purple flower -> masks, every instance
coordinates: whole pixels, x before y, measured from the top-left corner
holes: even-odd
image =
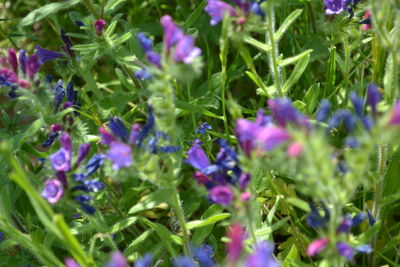
[[[90,143],[86,143],[81,145],[80,145],[78,149],[78,157],[75,163],[75,164],[77,167],[88,154],[90,149]]]
[[[368,215],[364,212],[361,212],[359,213],[352,218],[352,223],[353,227],[357,226],[363,222],[367,216]]]
[[[153,51],[147,51],[145,55],[148,61],[154,65],[160,68],[161,68],[161,58],[160,54],[157,53]]]
[[[63,47],[66,52],[72,57],[74,56],[74,53],[72,49],[71,50],[72,46],[72,43],[68,36],[66,34],[64,30],[62,28],[61,30],[61,38],[63,41],[65,45],[65,47]]]
[[[338,251],[339,255],[340,255],[346,258],[347,260],[352,261],[354,256],[355,252],[354,248],[347,244],[348,243],[342,242],[338,242],[336,245],[336,247]]]
[[[174,266],[177,267],[197,267],[197,265],[193,262],[192,258],[191,260],[188,256],[180,256],[174,259]]]
[[[34,77],[36,74],[40,69],[42,63],[40,63],[40,56],[36,55],[32,55],[28,57],[27,61],[26,66],[28,76],[32,81],[34,78]]]
[[[61,135],[59,139],[61,147],[66,150],[70,152],[68,153],[72,153],[72,144],[70,135],[66,133],[65,133]]]
[[[11,48],[12,49],[8,49],[8,61],[12,68],[15,74],[18,74],[18,64],[17,55],[15,50]]]
[[[21,49],[19,52],[19,63],[21,67],[21,70],[24,75],[26,74],[26,68],[27,62],[26,51]]]
[[[380,102],[381,98],[381,94],[376,84],[372,83],[368,85],[367,94],[367,102],[371,107],[372,112],[373,116],[375,116],[377,111],[377,104]]]
[[[316,228],[325,226],[325,225],[330,219],[330,215],[329,211],[324,204],[323,206],[322,204],[324,211],[324,216],[321,216],[320,212],[319,212],[314,203],[310,202],[309,204],[311,211],[308,215],[306,219],[308,224],[312,227]]]
[[[284,142],[288,141],[290,139],[290,135],[289,134],[285,129],[273,126],[268,126],[270,127],[265,127],[258,133],[257,134],[256,138],[260,141],[266,151],[271,150],[277,146],[278,146]]]
[[[64,194],[63,185],[58,179],[53,179],[45,182],[45,186],[41,194],[42,197],[47,199],[48,202],[52,204],[56,203],[58,200],[62,198]]]
[[[357,247],[356,246],[356,251],[361,253],[370,254],[372,252],[372,248],[371,245],[367,244],[363,245],[361,245]]]
[[[186,35],[181,38],[180,39],[177,44],[174,51],[174,61],[177,62],[184,62],[185,64],[189,64],[193,62],[193,61],[197,56],[201,55],[201,51],[200,48],[194,46],[194,40],[192,36]]]
[[[197,129],[195,130],[196,134],[197,132],[201,134],[202,135],[204,135],[205,134],[207,130],[211,130],[212,129],[211,125],[210,125],[206,122],[202,123],[201,123]]]
[[[105,185],[101,182],[96,180],[87,180],[83,181],[83,183],[86,188],[86,191],[89,192],[97,192],[103,189],[104,189]]]
[[[115,141],[110,144],[110,148],[107,154],[107,156],[113,163],[112,167],[115,171],[123,167],[129,167],[131,164],[132,157],[131,152],[132,154],[131,147],[128,145],[124,144],[117,141]]]
[[[346,109],[338,109],[329,120],[328,122],[330,129],[338,127],[342,122],[343,122],[347,130],[351,132],[354,127],[356,122],[356,119],[352,113]]]
[[[71,166],[71,151],[69,151],[63,148],[61,148],[55,153],[50,156],[50,160],[52,164],[52,168],[55,170],[65,172],[69,171]]]
[[[153,49],[153,41],[144,34],[140,32],[136,34],[137,39],[138,39],[141,46],[145,52],[154,50]]]
[[[299,112],[292,104],[291,100],[287,98],[277,98],[275,99],[270,99],[266,102],[268,102],[268,106],[272,113],[274,118],[279,126],[284,127],[285,127],[288,122],[296,123],[298,124],[302,123],[303,117]]]
[[[145,70],[142,69],[135,71],[134,74],[136,78],[142,81],[148,80],[152,78],[152,75],[148,72]]]
[[[211,18],[211,22],[210,23],[211,25],[215,25],[219,23],[223,18],[225,13],[227,13],[231,16],[237,16],[236,12],[233,7],[226,3],[222,1],[218,0],[208,0],[207,6],[205,7],[205,11],[209,14]]]
[[[110,118],[110,120],[109,127],[114,135],[120,138],[124,141],[127,141],[128,135],[127,129],[123,123],[120,118],[116,117],[112,118]]]
[[[309,245],[306,252],[308,256],[309,256],[313,257],[318,255],[321,251],[323,251],[328,243],[329,240],[326,238],[321,238],[323,239],[319,239],[315,240],[311,243]]]
[[[167,52],[168,53],[171,47],[175,44],[182,38],[183,34],[182,30],[175,24],[171,16],[167,15],[164,15],[161,19],[161,24],[163,28],[164,42],[165,47]]]
[[[100,142],[105,145],[110,145],[115,139],[113,135],[107,131],[104,127],[100,127],[99,129],[99,133],[101,138],[101,140]]]
[[[245,238],[246,240],[246,235],[243,227],[238,224],[234,224],[231,228],[228,233],[228,237],[230,238],[230,243],[228,243],[227,248],[227,256],[232,263],[236,263],[239,258],[243,248],[244,243],[243,245]]]
[[[210,163],[206,154],[202,148],[198,145],[194,144],[189,150],[187,154],[188,158],[184,162],[191,165],[195,168],[201,171],[201,170],[205,169],[210,166]]]
[[[141,128],[139,123],[136,123],[132,126],[129,138],[129,144],[133,144],[135,145],[137,143],[139,134]]]
[[[150,267],[151,262],[153,257],[151,253],[146,253],[143,257],[139,259],[134,263],[134,267]]]
[[[400,125],[400,99],[396,104],[391,113],[389,123],[387,124],[392,125]]]
[[[36,45],[36,54],[39,58],[40,65],[41,64],[43,64],[48,61],[56,59],[62,56],[62,54],[57,52],[45,49],[40,47],[41,46]]]
[[[227,206],[230,204],[234,197],[233,193],[229,186],[225,186],[221,185],[222,186],[216,186],[211,189],[209,193],[211,200],[223,206]]]
[[[94,25],[97,35],[102,35],[104,27],[108,24],[103,20],[101,19],[97,19],[94,23]]]
[[[105,266],[106,267],[128,267],[129,265],[123,254],[120,252],[118,251],[113,253],[110,260]]]
[[[81,267],[74,259],[70,258],[66,258],[65,261],[65,266],[68,267]]]
[[[205,267],[211,267],[215,266],[215,263],[212,257],[213,255],[213,247],[205,244],[201,247],[192,248],[192,253],[194,257],[200,264],[200,266]]]
[[[7,68],[4,68],[0,69],[0,85],[4,85],[8,86],[14,83],[16,83],[18,82],[18,78],[16,74],[12,71]]]
[[[344,9],[346,5],[347,0],[324,0],[325,8],[326,8],[325,12],[327,15],[340,14]]]
[[[342,221],[337,230],[340,233],[346,233],[350,232],[351,228],[353,225],[352,219],[350,215],[351,214],[346,214],[348,215],[345,215]]]
[[[280,266],[276,259],[275,259],[273,255],[274,249],[274,244],[270,242],[266,242],[264,241],[257,244],[257,247],[254,254],[249,256],[246,261],[246,267],[262,267],[266,266],[271,267],[278,267]]]
[[[350,99],[353,105],[355,112],[358,115],[356,116],[362,117],[363,115],[363,100],[358,96],[356,92],[352,91],[351,93],[350,91]]]

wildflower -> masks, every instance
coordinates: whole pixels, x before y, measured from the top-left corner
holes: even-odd
[[[321,216],[320,212],[317,209],[314,203],[310,202],[309,204],[311,211],[311,212],[307,217],[307,222],[310,226],[315,228],[322,227],[328,222],[330,218],[330,214],[328,209],[327,209],[325,205],[322,205],[324,210],[324,216]]]
[[[147,80],[148,80],[153,77],[152,76],[149,72],[148,72],[142,69],[140,70],[138,70],[134,72],[135,77],[140,80],[142,81]]]
[[[329,120],[328,123],[330,129],[338,127],[342,122],[348,131],[352,131],[355,125],[356,121],[356,119],[353,114],[352,114],[346,109],[338,109]]]
[[[141,46],[145,52],[154,50],[153,49],[153,41],[144,34],[140,32],[136,34],[137,39],[138,39]]]
[[[313,257],[317,255],[322,251],[323,251],[328,243],[329,240],[326,238],[321,238],[323,239],[318,239],[313,241],[308,247],[306,252],[308,256],[309,256]]]
[[[376,84],[372,83],[371,82],[368,86],[367,93],[367,102],[371,107],[371,111],[372,109],[373,116],[376,116],[377,110],[377,104],[380,102],[381,98],[381,94]]]
[[[36,45],[36,54],[39,58],[40,65],[41,64],[43,64],[48,61],[56,59],[62,56],[62,54],[57,52],[45,49],[40,47],[41,46]]]
[[[63,186],[61,182],[57,179],[53,179],[45,182],[45,186],[41,194],[43,196],[42,197],[46,198],[49,203],[53,204],[63,197],[64,193]]]
[[[373,226],[376,222],[375,218],[373,216],[368,208],[366,208],[368,218],[370,226]]]
[[[251,177],[249,173],[241,173],[238,180],[239,185],[241,189],[245,189],[249,183]]]
[[[388,125],[399,125],[400,123],[400,99],[395,105],[395,106],[391,112],[391,113]]]
[[[13,49],[8,49],[8,61],[13,70],[15,74],[18,74],[18,63],[16,51]]]
[[[132,154],[131,147],[127,145],[117,141],[115,141],[110,144],[110,148],[108,153],[107,156],[113,163],[112,167],[115,171],[123,167],[129,167],[131,164]]]
[[[100,142],[105,145],[110,145],[115,139],[113,135],[107,131],[104,127],[100,127],[99,129],[99,133],[101,137],[101,138]]]
[[[363,222],[361,221],[364,221],[367,216],[368,215],[364,212],[361,212],[359,213],[352,218],[352,224],[353,226],[357,226]]]
[[[39,70],[42,63],[40,63],[40,57],[37,55],[30,55],[27,60],[26,67],[27,73],[29,78],[33,81],[34,77]]]
[[[79,103],[77,98],[78,92],[77,90],[74,90],[74,86],[72,82],[70,82],[67,84],[66,93],[66,101],[63,107],[63,109],[74,107],[75,109],[79,109],[81,104]]]
[[[5,236],[3,232],[0,231],[0,242],[4,240],[5,240]]]
[[[100,36],[102,35],[104,27],[108,24],[105,21],[101,19],[97,19],[94,23],[94,27],[96,31],[96,34]]]
[[[197,266],[189,257],[185,256],[180,256],[174,259],[174,266],[179,267],[197,267]]]
[[[0,70],[0,86],[4,85],[5,86],[10,86],[10,85],[18,82],[18,76],[12,71],[7,68],[3,68],[1,69]]]
[[[211,200],[223,206],[227,206],[230,204],[234,197],[233,193],[229,186],[225,186],[221,185],[222,186],[216,186],[211,189],[209,193]]]
[[[139,136],[140,128],[140,124],[136,123],[133,126],[132,124],[131,132],[129,138],[129,144],[136,144],[137,141]]]
[[[357,116],[362,117],[363,115],[363,101],[353,90],[351,93],[350,91],[350,96],[349,96],[354,108],[355,112]]]
[[[254,254],[249,256],[246,261],[246,267],[262,267],[266,266],[271,267],[279,267],[280,265],[276,260],[273,255],[274,249],[274,244],[272,243],[263,241],[263,242],[258,243]]]
[[[151,262],[153,257],[151,253],[146,253],[143,257],[139,259],[134,263],[134,267],[150,267]]]
[[[242,251],[244,241],[246,238],[245,232],[243,227],[238,224],[233,224],[228,233],[228,237],[230,238],[230,243],[228,243],[227,248],[227,255],[230,261],[234,263],[238,260]]]
[[[206,154],[202,148],[198,145],[194,144],[189,150],[187,154],[188,156],[188,160],[187,158],[184,162],[191,165],[195,168],[199,170],[203,170],[210,166],[210,163]]]
[[[157,53],[153,51],[147,51],[145,55],[147,60],[154,65],[160,68],[161,68],[161,58],[160,54]]]
[[[337,230],[340,233],[346,233],[350,232],[351,227],[353,226],[353,222],[351,217],[348,213],[347,215],[345,215],[343,219]]]
[[[302,144],[298,142],[293,142],[295,143],[290,144],[287,149],[287,153],[290,157],[295,158],[299,157],[303,151],[304,148]]]
[[[237,16],[236,12],[233,7],[226,3],[222,1],[218,0],[208,0],[207,6],[205,7],[205,11],[210,15],[211,19],[211,20],[210,24],[214,26],[215,25],[219,23],[223,18],[225,13],[227,13],[231,16]]]
[[[352,137],[350,136],[345,138],[345,143],[348,147],[353,148],[357,148],[359,146],[359,142],[357,138],[356,137]]]
[[[195,130],[196,134],[197,132],[201,134],[202,135],[204,135],[205,134],[207,130],[211,130],[212,129],[211,125],[210,125],[206,122],[202,123],[201,123],[197,129]]]
[[[122,253],[118,251],[117,251],[113,253],[110,260],[105,266],[106,267],[128,267],[129,265],[127,261]]]
[[[361,245],[357,247],[356,246],[356,251],[361,253],[370,254],[372,252],[372,248],[371,245],[367,244],[363,245]]]
[[[336,248],[337,248],[339,254],[347,259],[347,260],[352,261],[354,257],[355,251],[351,246],[344,242],[339,242],[336,244]]]
[[[194,46],[194,40],[192,36],[183,36],[178,42],[175,48],[174,55],[174,61],[177,62],[183,62],[187,64],[188,64],[192,63],[195,58],[201,54],[201,52],[200,48]]]
[[[265,1],[263,0],[258,2],[255,2],[255,1],[251,3],[251,5],[250,10],[256,15],[263,17],[267,16],[266,15],[265,13],[260,6],[261,3]]]
[[[65,261],[65,266],[68,267],[81,267],[74,259],[70,258],[66,258]]]
[[[24,75],[26,75],[27,70],[26,69],[27,62],[26,51],[22,49],[19,52],[19,58],[18,56],[20,67],[21,65],[21,70]]]
[[[364,15],[363,20],[358,24],[362,24],[362,28],[360,28],[364,31],[368,30],[372,28],[372,24],[371,13],[369,10],[367,10]]]
[[[121,140],[126,141],[127,141],[128,135],[126,128],[120,118],[116,117],[112,118],[110,118],[110,120],[109,127],[114,135],[115,136],[120,138]]]
[[[251,193],[247,192],[243,192],[245,193],[241,193],[240,198],[241,201],[246,202],[250,200],[251,198]]]
[[[203,246],[199,248],[199,247],[192,248],[192,253],[195,259],[199,262],[201,267],[211,267],[215,266],[215,263],[212,257],[213,255],[213,247],[205,244]]]
[[[324,0],[324,4],[326,9],[325,12],[327,15],[340,14],[344,9],[346,5],[347,1],[345,0]]]
[[[293,123],[300,124],[302,121],[303,117],[295,107],[293,106],[291,101],[287,98],[278,98],[274,99],[270,99],[266,102],[268,102],[268,106],[271,111],[273,115],[273,117],[277,122],[278,126],[285,127],[287,123],[291,122]]]
[[[180,40],[183,36],[183,32],[174,22],[171,16],[167,15],[164,15],[161,19],[161,24],[163,28],[164,41],[164,45],[168,54],[170,48]]]
[[[90,143],[86,143],[81,145],[80,145],[78,149],[78,156],[76,161],[74,165],[76,166],[79,165],[88,154],[90,149]]]
[[[50,160],[52,164],[52,167],[54,170],[61,171],[65,172],[70,170],[71,165],[71,151],[69,151],[63,148],[62,148],[50,156]]]

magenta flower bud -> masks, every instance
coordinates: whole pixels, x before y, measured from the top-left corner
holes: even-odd
[[[66,258],[65,261],[65,266],[68,267],[81,267],[74,259],[70,258]]]
[[[318,239],[313,241],[308,247],[306,252],[308,256],[314,257],[315,256],[319,254],[320,252],[324,250],[329,241],[327,238],[321,238],[323,239]]]
[[[101,36],[103,32],[103,30],[107,24],[104,20],[100,19],[99,19],[94,22],[94,25],[97,35]]]
[[[249,192],[243,192],[240,196],[240,200],[244,202],[246,202],[250,200],[251,198],[251,193]]]
[[[30,86],[29,82],[23,79],[19,79],[18,81],[18,85],[24,88],[29,88],[29,84]]]
[[[164,42],[165,47],[168,53],[171,47],[175,44],[182,38],[183,34],[182,30],[175,24],[171,16],[168,15],[164,15],[161,19],[161,24],[163,28]]]
[[[300,156],[303,151],[304,148],[302,144],[298,142],[293,142],[295,143],[290,144],[287,149],[287,153],[289,157],[296,158]]]
[[[38,71],[39,71],[41,66],[39,56],[37,55],[32,55],[28,57],[26,66],[27,70],[28,77],[32,80],[34,79],[34,77]]]
[[[177,62],[182,62],[186,64],[188,64],[192,63],[195,58],[201,54],[201,50],[197,47],[194,46],[194,40],[192,36],[183,36],[178,42],[175,48],[174,55],[174,61]]]
[[[212,201],[219,204],[223,206],[228,206],[232,201],[234,197],[233,193],[229,186],[215,186],[210,190],[209,195]]]
[[[3,56],[2,58],[1,56],[0,62],[3,68],[9,68],[9,66],[7,58]]]
[[[389,123],[387,124],[392,125],[400,125],[400,99],[396,104],[391,113]]]
[[[16,74],[11,70],[7,68],[4,68],[0,69],[0,78],[3,80],[7,83],[11,84],[16,83],[18,82],[18,78]]]
[[[59,124],[52,124],[50,127],[50,131],[53,132],[58,132],[63,130],[63,126]]]
[[[61,182],[57,179],[51,179],[53,180],[46,181],[45,186],[41,194],[43,196],[42,197],[46,198],[48,202],[52,204],[56,203],[59,199],[61,199],[64,193],[63,186]]]
[[[112,167],[114,170],[118,170],[121,168],[125,167],[129,167],[131,164],[132,158],[132,154],[131,147],[128,145],[121,143],[117,141],[115,141],[110,144],[110,148],[108,152],[107,157],[113,162]]]
[[[243,227],[238,224],[234,224],[231,228],[228,233],[228,237],[229,237],[231,241],[230,242],[227,246],[227,256],[232,263],[233,263],[237,262],[240,257],[241,252],[242,252],[244,240],[246,239],[246,235]]]
[[[8,61],[12,68],[14,72],[14,73],[18,75],[18,63],[16,51],[13,49],[8,49]]]
[[[106,267],[128,267],[129,265],[123,254],[120,252],[118,251],[113,253],[111,258],[109,262],[104,266]]]

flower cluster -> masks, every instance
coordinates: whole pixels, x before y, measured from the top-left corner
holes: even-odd
[[[111,133],[107,131],[103,126],[99,130],[101,138],[101,143],[109,147],[107,158],[113,162],[112,169],[117,170],[121,168],[128,167],[132,164],[132,149],[145,147],[149,152],[154,154],[160,152],[169,153],[173,153],[181,149],[177,146],[165,145],[158,145],[163,141],[171,140],[169,136],[163,132],[155,130],[155,116],[154,118],[152,107],[149,105],[148,110],[147,121],[145,125],[141,126],[140,124],[136,123],[132,126],[130,135],[120,118],[116,117],[110,119],[109,127],[111,131]]]
[[[223,18],[225,14],[229,14],[231,16],[236,18],[239,23],[245,22],[247,17],[252,13],[259,16],[264,17],[265,13],[260,6],[265,0],[256,1],[252,0],[232,0],[238,8],[236,9],[227,3],[220,0],[208,0],[207,6],[205,7],[205,11],[210,15],[211,19],[211,25],[215,25],[219,23]]]
[[[18,86],[25,88],[28,88],[30,85],[26,78],[28,78],[32,83],[34,80],[36,75],[40,69],[41,65],[39,61],[39,57],[36,55],[31,55],[27,57],[25,50],[20,50],[18,56],[14,49],[8,49],[8,57],[1,57],[1,64],[3,68],[0,69],[0,87],[4,86],[10,88],[8,95],[11,99],[17,97],[16,90]]]
[[[50,156],[51,167],[56,171],[56,178],[46,181],[44,188],[41,195],[48,200],[48,202],[53,204],[59,201],[64,196],[64,192],[70,187],[67,177],[71,174],[74,185],[71,189],[72,197],[81,207],[86,212],[92,215],[95,211],[94,207],[87,204],[91,199],[90,196],[78,193],[80,191],[85,193],[96,192],[104,188],[104,184],[96,179],[87,179],[102,166],[105,156],[100,154],[95,154],[88,162],[85,167],[85,172],[74,172],[88,155],[90,148],[90,144],[86,143],[79,146],[77,156],[73,165],[72,162],[72,151],[73,153],[71,138],[67,133],[62,133],[59,139],[61,147],[58,151]]]
[[[351,16],[352,17],[354,16],[354,12],[353,10],[361,0],[324,0],[325,10],[326,14],[329,15],[334,15],[342,13],[345,10],[347,10]]]
[[[187,153],[188,158],[184,162],[191,165],[197,170],[194,176],[198,183],[205,186],[209,192],[209,198],[214,202],[227,207],[235,197],[235,193],[239,193],[241,201],[248,201],[251,195],[245,191],[250,180],[250,174],[243,172],[239,165],[239,161],[236,153],[234,149],[228,145],[227,141],[223,139],[219,139],[216,143],[220,146],[220,150],[216,157],[214,164],[211,164],[206,154],[199,143],[200,142],[194,142]],[[238,186],[239,192],[236,191]]]
[[[165,14],[160,21],[163,28],[163,52],[167,59],[171,59],[174,63],[180,63],[189,64],[193,62],[197,57],[201,55],[201,51],[194,43],[194,38],[190,35],[185,35],[182,29],[176,25],[171,16]],[[142,48],[145,52],[146,59],[153,65],[158,68],[162,68],[162,56],[153,50],[153,41],[144,34],[139,32],[136,36]],[[135,74],[138,79],[145,80],[151,78],[151,76],[146,70],[140,70],[135,72]]]
[[[353,217],[349,214],[345,215],[336,230],[337,234],[341,234],[348,235],[353,227],[356,227],[362,223],[368,215],[370,225],[374,225],[375,221],[367,208],[367,213],[363,212],[358,213]],[[328,223],[330,219],[330,214],[328,210],[325,205],[322,205],[324,211],[324,215],[322,216],[314,204],[310,202],[311,213],[307,217],[307,221],[309,225],[315,228],[326,228]],[[355,248],[345,242],[341,241],[337,241],[335,245],[338,254],[346,258],[347,260],[352,261],[356,252],[363,253],[371,253],[372,250],[370,245],[360,245]],[[307,255],[312,257],[316,256],[324,250],[329,243],[329,239],[325,237],[323,238],[317,239],[310,243],[307,249]]]

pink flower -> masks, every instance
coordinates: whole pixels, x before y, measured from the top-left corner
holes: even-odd
[[[400,99],[396,104],[391,113],[390,119],[388,124],[391,125],[400,125]]]
[[[244,241],[246,238],[245,230],[242,226],[238,224],[234,224],[231,228],[228,233],[228,237],[229,237],[231,241],[227,246],[227,255],[229,259],[231,262],[235,262],[239,259],[243,246]]]
[[[308,256],[314,257],[315,256],[319,254],[322,250],[324,250],[329,240],[326,238],[321,238],[323,239],[318,239],[313,241],[308,247],[306,252]]]
[[[302,144],[298,142],[293,142],[295,143],[290,144],[287,149],[287,153],[290,157],[295,158],[296,158],[302,154],[304,148]]]

